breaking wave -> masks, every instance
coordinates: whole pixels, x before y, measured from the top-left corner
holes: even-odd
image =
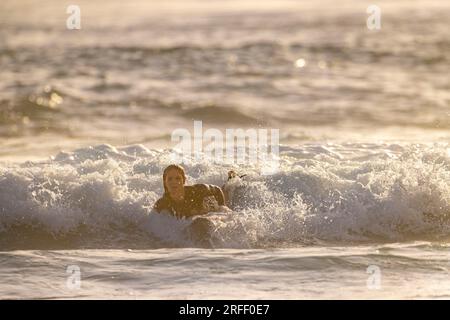
[[[0,250],[59,248],[102,248],[221,247],[249,248],[302,246],[325,242],[338,244],[419,240],[444,241],[450,238],[450,150],[447,144],[422,145],[374,144],[307,144],[298,146],[280,146],[280,170],[272,175],[261,175],[257,166],[251,164],[237,167],[208,161],[185,163],[189,183],[208,183],[222,185],[230,168],[236,169],[248,176],[231,184],[233,202],[232,213],[211,214],[204,230],[190,220],[179,220],[152,211],[152,206],[162,193],[161,171],[171,162],[171,150],[150,150],[140,145],[120,147],[101,145],[58,154],[47,161],[2,165],[0,169]]]

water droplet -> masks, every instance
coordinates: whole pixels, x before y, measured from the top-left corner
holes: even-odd
[[[303,59],[300,59],[296,60],[295,64],[297,68],[302,68],[306,65],[306,61]]]

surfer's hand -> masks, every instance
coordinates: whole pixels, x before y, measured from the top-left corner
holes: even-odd
[[[203,208],[206,212],[217,211],[219,205],[215,197],[213,196],[208,196],[203,199]]]
[[[224,205],[220,206],[219,205],[217,212],[221,212],[230,213],[233,211],[230,208]]]

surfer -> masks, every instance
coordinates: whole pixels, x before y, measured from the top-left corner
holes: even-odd
[[[206,214],[209,212],[224,210],[225,211],[229,210],[225,205],[224,195],[220,187],[214,185],[202,184],[197,184],[190,186],[186,186],[186,176],[183,167],[176,165],[170,165],[163,171],[163,176],[164,196],[155,202],[154,209],[158,212],[167,211],[179,218],[189,217]]]

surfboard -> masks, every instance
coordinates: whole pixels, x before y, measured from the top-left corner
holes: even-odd
[[[205,215],[195,216],[191,218],[192,222],[187,229],[190,237],[193,242],[198,245],[205,247],[212,247],[212,241],[214,236],[214,232],[220,223],[224,222],[227,218],[231,212],[232,211],[216,212],[212,212]]]

